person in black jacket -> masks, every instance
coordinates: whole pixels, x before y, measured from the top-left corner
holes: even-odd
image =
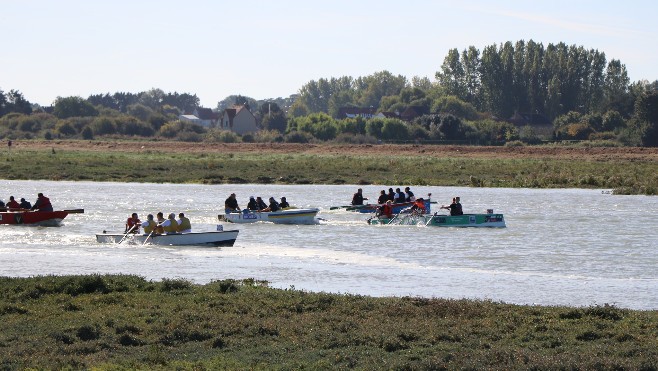
[[[363,205],[363,201],[368,199],[363,197],[362,190],[360,187],[354,195],[352,200],[351,205]]]

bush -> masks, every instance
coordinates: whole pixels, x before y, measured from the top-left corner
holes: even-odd
[[[310,134],[302,132],[296,131],[294,131],[289,133],[284,136],[284,141],[288,143],[307,143],[311,142],[313,138]]]
[[[233,132],[228,130],[215,129],[211,129],[204,135],[204,141],[211,143],[235,143],[240,142],[240,138],[237,134]]]

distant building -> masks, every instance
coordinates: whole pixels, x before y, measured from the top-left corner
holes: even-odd
[[[225,130],[229,130],[240,135],[256,132],[260,130],[256,123],[256,119],[247,106],[231,106],[233,107],[226,108],[222,114],[218,127]]]
[[[375,117],[376,111],[374,108],[348,107],[340,107],[338,114],[338,119],[352,118],[356,117],[371,118]]]
[[[208,108],[198,107],[192,113],[180,115],[179,120],[191,122],[205,127],[215,127],[218,121],[219,114],[215,112]]]

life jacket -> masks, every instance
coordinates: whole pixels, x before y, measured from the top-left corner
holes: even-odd
[[[155,229],[154,233],[159,234],[163,234],[165,233],[164,229],[160,224],[164,223],[167,220],[165,219],[161,219],[163,220],[158,219]]]
[[[183,218],[180,218],[180,223],[178,226],[178,231],[192,230],[191,229],[191,223],[189,219],[185,217],[181,217]]]
[[[151,234],[154,230],[157,224],[155,221],[156,220],[148,220],[142,224],[143,230],[143,232],[147,234]]]
[[[425,202],[420,200],[418,200],[414,202],[414,204],[417,208],[419,210],[423,213],[427,212],[426,211],[425,206]]]
[[[176,233],[178,228],[178,224],[176,220],[174,219],[167,219],[168,223],[169,221],[168,225],[163,225],[164,232],[167,233]]]
[[[385,204],[381,206],[381,214],[387,217],[387,218],[391,218],[393,214],[393,207],[389,204]]]

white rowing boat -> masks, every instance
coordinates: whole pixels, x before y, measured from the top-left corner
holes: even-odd
[[[306,209],[289,209],[272,212],[264,212],[244,210],[241,212],[235,212],[217,215],[220,221],[226,221],[234,223],[243,223],[270,222],[280,224],[315,224],[316,222],[315,218],[320,209],[316,208],[308,208]]]
[[[231,230],[229,231],[221,231],[199,232],[168,234],[157,235],[153,234],[149,235],[145,234],[127,234],[110,233],[96,234],[97,243],[123,243],[161,245],[171,246],[194,245],[229,246],[233,246],[238,234],[239,230]]]

